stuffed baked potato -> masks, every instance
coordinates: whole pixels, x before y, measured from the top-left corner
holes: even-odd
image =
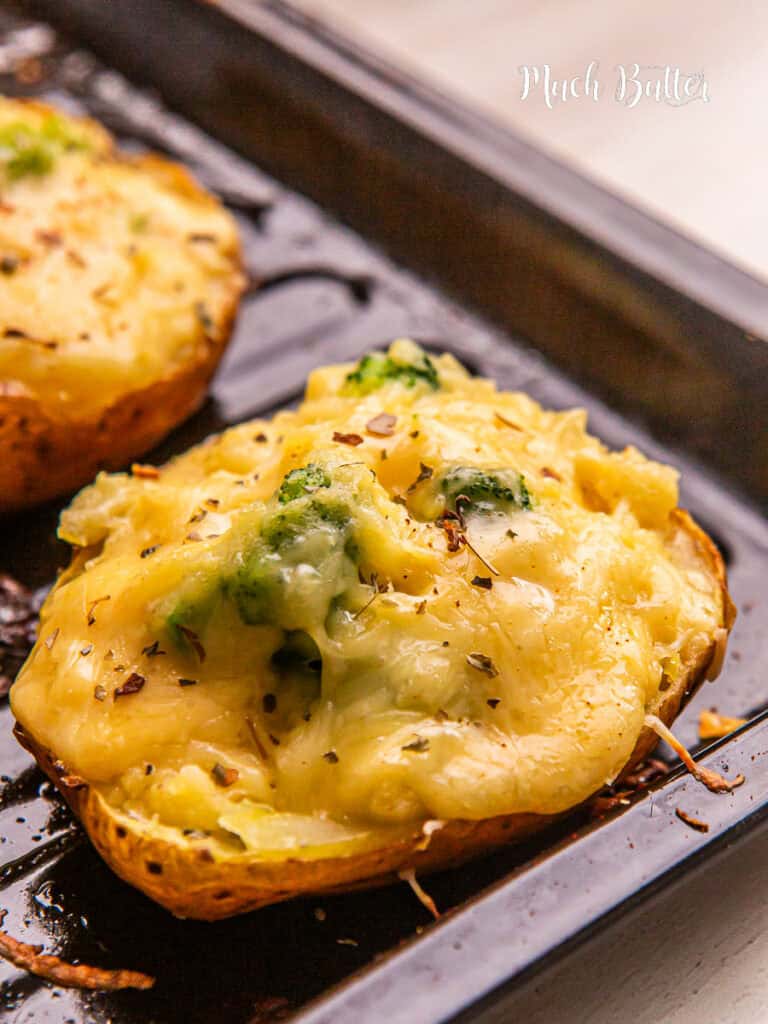
[[[81,485],[103,467],[119,467],[150,447],[199,405],[229,336],[243,282],[236,226],[230,215],[179,166],[152,155],[130,156],[117,152],[108,133],[93,121],[64,115],[40,103],[0,98],[0,511],[31,505]]]
[[[170,462],[153,476],[102,475],[62,514],[60,535],[74,547],[73,559],[43,607],[39,640],[11,692],[20,736],[77,812],[96,847],[117,873],[180,916],[219,918],[293,896],[378,882],[401,870],[441,867],[523,835],[575,806],[648,754],[657,739],[643,724],[648,711],[669,723],[700,680],[719,666],[732,615],[722,560],[712,542],[677,505],[677,473],[630,449],[614,454],[586,432],[583,411],[546,412],[522,393],[499,393],[490,381],[470,378],[450,355],[432,359],[409,341],[351,364],[315,370],[300,409],[235,427]]]

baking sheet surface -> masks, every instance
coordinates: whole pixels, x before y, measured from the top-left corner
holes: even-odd
[[[159,148],[189,163],[201,179],[228,203],[240,220],[252,282],[233,341],[205,407],[150,456],[158,462],[226,425],[297,400],[308,372],[320,363],[352,358],[397,336],[410,335],[437,349],[448,348],[473,369],[497,379],[502,386],[525,389],[549,406],[588,405],[593,430],[614,446],[632,443],[684,467],[684,501],[714,534],[729,557],[735,598],[741,609],[725,673],[716,691],[705,689],[685,715],[679,732],[686,742],[695,743],[697,709],[714,703],[727,715],[757,710],[768,697],[757,668],[768,653],[768,616],[764,599],[768,534],[760,518],[682,455],[659,449],[641,429],[594,400],[529,349],[448,300],[433,287],[394,266],[371,245],[163,108],[156,96],[138,90],[42,24],[26,21],[8,6],[0,11],[0,91],[33,94],[101,118],[128,147]],[[0,746],[3,788],[0,794],[0,906],[9,912],[3,927],[24,941],[45,943],[46,950],[102,966],[129,967],[157,975],[159,983],[151,993],[82,994],[49,986],[0,962],[0,1012],[10,1021],[188,1024],[218,1019],[230,1024],[278,1021],[431,925],[428,916],[405,885],[381,891],[288,903],[228,922],[206,924],[178,921],[117,880],[95,855],[50,786],[10,736],[11,718],[5,700],[0,710]],[[0,568],[33,589],[48,585],[67,552],[52,539],[59,506],[51,506],[6,524],[0,547]],[[573,820],[534,843],[502,851],[470,866],[430,878],[429,890],[443,911],[464,904],[578,826]]]

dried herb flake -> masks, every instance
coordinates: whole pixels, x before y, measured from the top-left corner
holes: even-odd
[[[213,332],[215,325],[211,315],[206,305],[203,301],[198,301],[194,307],[195,314],[201,327],[207,335]]]
[[[420,463],[420,470],[418,475],[416,478],[408,488],[406,493],[410,493],[418,487],[423,482],[432,478],[434,474],[434,469],[424,463]]]
[[[102,603],[111,600],[111,595],[106,595],[92,601],[88,607],[86,618],[88,627],[95,623],[94,611],[97,606]]]
[[[115,689],[113,693],[113,699],[116,700],[121,697],[137,693],[143,689],[146,681],[144,677],[134,671],[125,681],[125,682]]]
[[[493,583],[491,577],[483,577],[476,575],[472,580],[472,585],[479,588],[488,590],[492,589]]]
[[[475,652],[467,655],[466,660],[471,667],[485,674],[490,678],[498,676],[499,672],[491,658],[484,654]]]
[[[366,425],[366,430],[370,433],[380,437],[392,436],[394,434],[397,421],[397,417],[389,413],[383,412],[378,414],[369,420]]]
[[[342,433],[334,431],[332,439],[335,442],[355,447],[363,443],[364,439],[359,434],[353,433]]]
[[[430,747],[429,739],[425,737],[415,737],[412,741],[402,747],[402,751],[420,753],[427,752]]]
[[[165,655],[167,653],[159,647],[159,641],[155,640],[150,645],[143,647],[141,654],[147,657],[153,657]]]
[[[187,640],[192,647],[201,663],[205,661],[206,657],[206,652],[196,632],[188,627],[183,625],[178,625],[178,629]]]
[[[211,773],[216,784],[222,787],[228,787],[235,783],[239,777],[239,773],[237,769],[233,768],[228,768],[217,762],[213,767]]]

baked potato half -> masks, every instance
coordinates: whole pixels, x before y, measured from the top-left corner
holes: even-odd
[[[127,155],[115,149],[111,136],[94,121],[65,115],[39,102],[0,98],[0,512],[28,506],[66,492],[93,478],[99,469],[120,467],[153,445],[199,405],[229,337],[244,280],[234,219],[179,166],[153,155]]]
[[[440,868],[529,833],[576,806],[648,754],[657,738],[643,725],[648,712],[670,723],[685,700],[719,666],[733,615],[722,561],[713,543],[677,504],[677,473],[630,448],[614,454],[587,433],[584,411],[547,412],[523,394],[498,392],[491,382],[470,377],[450,355],[433,359],[404,339],[358,363],[315,370],[300,408],[233,428],[163,466],[154,477],[101,474],[62,515],[59,535],[74,547],[73,561],[44,604],[38,641],[10,693],[20,739],[62,791],[97,848],[116,873],[180,916],[216,919],[294,896],[378,883],[405,869]]]

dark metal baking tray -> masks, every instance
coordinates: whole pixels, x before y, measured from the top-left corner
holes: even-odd
[[[253,283],[233,342],[206,406],[153,454],[159,461],[224,425],[298,399],[307,370],[407,333],[454,352],[473,369],[528,392],[550,406],[586,405],[593,430],[615,447],[630,443],[683,469],[683,501],[716,537],[728,559],[734,596],[741,609],[723,678],[694,701],[677,731],[694,745],[697,710],[712,703],[751,720],[736,736],[713,747],[704,760],[747,776],[746,784],[729,796],[713,796],[675,772],[623,811],[596,825],[577,816],[536,840],[429,879],[428,887],[446,916],[434,925],[406,887],[297,901],[216,925],[177,921],[110,875],[10,733],[9,709],[0,709],[3,788],[0,794],[0,899],[11,933],[85,962],[147,970],[159,978],[152,993],[83,994],[54,988],[0,964],[0,1012],[12,1021],[223,1022],[408,1022],[502,1019],[505,993],[520,979],[621,911],[726,847],[764,818],[768,801],[768,722],[760,708],[768,699],[759,668],[768,652],[768,526],[761,514],[768,497],[768,345],[768,297],[763,285],[580,178],[511,136],[360,53],[284,5],[190,0],[40,0],[0,5],[0,89],[44,96],[102,118],[127,145],[158,147],[187,162],[240,218]],[[52,538],[59,505],[4,523],[0,567],[33,587],[47,584],[66,553]],[[674,817],[677,805],[709,822],[709,834],[694,833]],[[60,37],[35,18],[48,16],[64,27]]]

